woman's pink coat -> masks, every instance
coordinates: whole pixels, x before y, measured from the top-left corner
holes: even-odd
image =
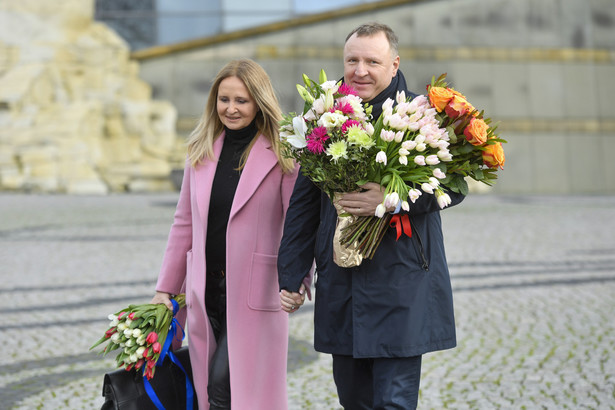
[[[277,163],[277,158],[266,138],[259,136],[252,149],[239,181],[229,217],[226,241],[227,303],[227,323],[232,409],[270,410],[287,408],[286,378],[288,341],[288,314],[281,310],[277,274],[277,254],[282,234],[284,219],[297,174],[297,169],[291,174],[283,174]],[[210,194],[217,162],[208,160],[194,168],[187,163],[179,199],[156,289],[173,294],[180,293],[185,282],[186,293],[188,342],[195,386],[200,409],[208,409],[207,390],[209,360],[216,346],[205,308],[205,246]],[[214,142],[215,158],[219,157],[224,139],[224,134]]]

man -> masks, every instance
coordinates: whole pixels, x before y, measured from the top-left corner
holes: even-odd
[[[296,182],[286,218],[283,237],[278,258],[278,267],[282,309],[293,313],[303,302],[303,290],[299,290],[315,259],[317,274],[315,304],[315,350],[333,355],[333,374],[341,405],[346,409],[412,409],[417,407],[422,353],[455,347],[456,343],[451,286],[444,248],[438,204],[434,195],[422,195],[407,213],[411,221],[412,237],[403,236],[396,240],[396,232],[392,229],[386,234],[372,259],[352,268],[341,268],[332,261],[332,242],[337,214],[328,197],[302,174]],[[387,25],[365,24],[352,31],[347,38],[344,48],[344,82],[354,87],[362,99],[373,105],[373,116],[377,119],[387,98],[394,98],[398,90],[403,90],[409,95],[404,77],[399,68],[396,35]],[[383,193],[379,184],[367,183],[360,192],[344,194],[339,203],[346,211],[359,216],[374,215],[376,206],[383,202]],[[450,192],[453,206],[463,200],[463,196]]]

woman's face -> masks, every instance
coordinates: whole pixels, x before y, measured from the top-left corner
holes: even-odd
[[[217,103],[217,112],[221,121],[228,129],[237,130],[247,127],[254,119],[258,111],[258,107],[248,91],[242,80],[234,76],[226,78],[220,82],[218,90]]]

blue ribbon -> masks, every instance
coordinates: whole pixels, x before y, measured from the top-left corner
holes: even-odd
[[[170,349],[171,344],[177,333],[177,327],[182,331],[182,341],[185,336],[184,330],[176,319],[175,316],[179,310],[179,304],[174,299],[170,299],[173,305],[173,316],[170,329],[168,333],[162,350],[158,360],[155,366],[161,366],[167,356],[168,356],[170,360],[180,368],[185,375],[186,389],[186,410],[193,410],[193,387],[187,373],[178,358],[174,355]],[[158,410],[165,410],[165,408],[157,396],[145,374],[145,365],[143,368],[143,375],[144,387],[150,399],[154,404]]]

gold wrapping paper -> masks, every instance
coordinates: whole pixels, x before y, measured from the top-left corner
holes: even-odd
[[[333,239],[333,260],[338,266],[346,268],[358,266],[362,263],[363,257],[358,248],[358,242],[356,241],[346,247],[340,244],[341,233],[343,229],[355,221],[356,217],[345,212],[346,211],[337,204],[337,198],[335,198],[333,202],[337,212],[337,217],[336,226]]]

